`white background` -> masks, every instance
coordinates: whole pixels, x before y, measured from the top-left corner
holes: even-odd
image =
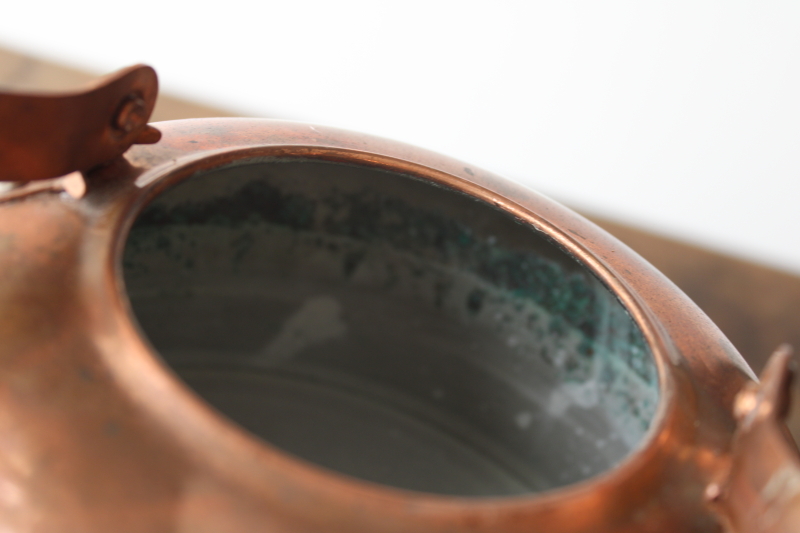
[[[325,2],[189,1],[0,0],[0,45],[101,72],[142,61],[157,68],[163,90],[247,114],[303,120],[377,134],[433,149],[510,177],[567,203],[608,217],[800,273],[800,103],[800,2],[644,2],[640,1],[452,2],[330,0]]]

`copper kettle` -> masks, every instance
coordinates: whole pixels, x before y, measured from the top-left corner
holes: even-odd
[[[203,119],[146,125],[158,92],[154,70],[138,65],[104,79],[85,91],[58,95],[0,94],[0,259],[0,530],[42,532],[532,532],[788,532],[800,529],[800,465],[796,447],[782,424],[789,403],[790,350],[779,348],[758,382],[739,354],[701,311],[665,277],[610,235],[554,201],[475,167],[431,152],[379,138],[303,123],[249,119]]]

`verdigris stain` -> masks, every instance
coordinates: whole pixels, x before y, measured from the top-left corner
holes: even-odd
[[[408,481],[401,469],[386,473],[384,467],[361,471],[354,462],[289,437],[295,429],[262,425],[263,418],[229,406],[212,390],[205,397],[254,432],[311,460],[364,478],[413,489],[452,493],[517,493],[563,485],[605,470],[638,446],[654,414],[658,398],[657,374],[650,350],[628,312],[595,276],[537,232],[487,204],[408,177],[345,165],[306,161],[274,161],[217,170],[189,180],[155,200],[136,221],[126,247],[124,265],[133,307],[152,342],[179,373],[189,376],[199,368],[223,368],[344,391],[440,429],[463,444],[494,467],[475,466],[469,483],[451,471],[452,481]],[[457,445],[424,440],[422,429],[407,429],[431,447]]]

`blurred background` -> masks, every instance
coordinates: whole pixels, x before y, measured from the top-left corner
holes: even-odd
[[[757,368],[770,349],[785,339],[800,345],[800,209],[800,2],[645,2],[424,2],[312,1],[278,2],[231,0],[223,2],[144,0],[134,3],[75,0],[4,3],[0,24],[0,81],[7,89],[58,88],[135,63],[148,63],[159,72],[163,95],[157,118],[222,115],[245,115],[299,120],[356,130],[419,145],[475,164],[541,191],[591,216],[657,265],[704,308]]]

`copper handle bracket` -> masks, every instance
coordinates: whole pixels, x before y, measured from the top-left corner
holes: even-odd
[[[132,144],[150,144],[158,141],[162,134],[147,123],[155,105],[158,89],[158,79],[152,67],[137,65],[119,71],[98,80],[85,89],[69,93],[54,94],[0,93],[0,181],[23,183],[58,178],[74,172],[85,173],[92,169],[110,162],[122,155]],[[5,194],[18,195],[26,188],[41,190],[45,185],[15,187]]]
[[[711,483],[706,489],[706,496],[730,533],[795,533],[800,531],[800,453],[784,422],[789,411],[792,382],[795,371],[791,347],[783,344],[770,358],[762,373],[760,383],[752,382],[738,393],[734,406],[734,412],[738,425],[733,438],[730,458],[719,482]]]

